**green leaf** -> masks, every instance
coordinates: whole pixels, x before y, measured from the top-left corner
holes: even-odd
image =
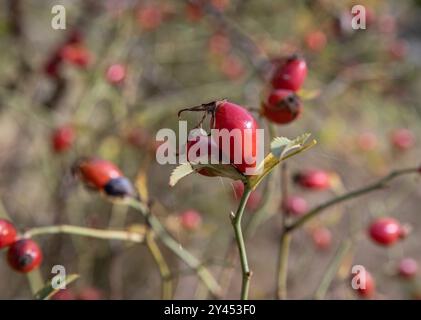
[[[194,172],[194,170],[190,164],[189,163],[185,163],[178,166],[173,170],[171,174],[170,179],[169,185],[172,187],[181,179],[190,174]]]
[[[53,289],[51,281],[52,280],[48,281],[44,288],[40,289],[35,295],[35,299],[42,300],[48,300],[57,293],[57,292],[62,289]],[[73,282],[74,281],[79,278],[79,274],[71,274],[67,276],[66,276],[65,280],[66,286]]]
[[[304,134],[292,140],[289,139],[285,137],[277,137],[272,140],[271,145],[271,153],[276,157],[280,159],[287,157],[287,156],[295,151],[301,149],[304,144],[310,136],[309,132]]]

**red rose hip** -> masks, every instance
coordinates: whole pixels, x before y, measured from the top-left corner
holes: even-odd
[[[376,219],[370,226],[369,229],[369,234],[372,240],[379,244],[384,246],[388,246],[392,245],[398,241],[398,240],[404,236],[404,231],[400,224],[396,219],[387,217],[385,217]]]
[[[7,220],[3,219],[0,219],[0,249],[2,249],[9,246],[15,242],[17,237],[17,233],[15,228],[12,223]]]
[[[417,261],[411,258],[405,258],[400,261],[398,268],[399,275],[400,275],[405,278],[411,278],[415,276],[418,270],[418,265]]]
[[[26,273],[31,271],[36,268],[41,264],[42,260],[42,252],[37,243],[30,239],[21,239],[11,245],[8,250],[7,255],[7,259],[10,266],[15,270],[19,272]]]
[[[73,127],[69,125],[66,125],[59,128],[55,129],[52,135],[52,144],[53,150],[57,153],[61,153],[66,151],[72,147],[75,137],[75,133]]]
[[[286,124],[291,122],[301,115],[302,111],[302,104],[299,98],[294,92],[290,90],[279,89],[271,92],[269,96],[262,106],[263,106],[262,112],[265,117],[271,121],[280,124]]]
[[[202,220],[200,213],[195,210],[187,210],[180,215],[181,220],[181,224],[184,229],[191,231],[196,230],[200,227]]]
[[[365,276],[363,278],[360,274],[360,281],[359,286],[356,290],[357,294],[362,298],[368,299],[373,297],[375,293],[375,282],[372,276],[368,271],[365,270],[361,272],[364,272]]]
[[[222,150],[225,156],[229,157],[230,161],[240,172],[245,173],[248,168],[255,168],[256,164],[255,157],[257,156],[258,144],[259,143],[257,135],[258,124],[249,111],[239,105],[226,101],[221,101],[216,103],[216,105],[211,123],[211,129],[219,129],[219,148],[224,147],[222,141],[227,141],[228,136],[232,135],[234,136],[229,138],[230,141],[229,150]],[[235,132],[239,135],[234,134]]]
[[[307,65],[305,60],[294,55],[287,59],[284,63],[279,66],[275,71],[271,81],[273,88],[278,89],[285,89],[294,91],[298,91],[301,87],[307,75]]]
[[[297,173],[294,177],[294,181],[299,185],[304,188],[312,190],[325,190],[331,188],[331,180],[330,175],[328,172],[321,170],[315,170],[307,170]]]
[[[97,189],[101,189],[109,183],[111,179],[122,177],[123,175],[119,168],[111,162],[106,160],[93,158],[93,159],[87,158],[89,159],[84,159],[78,162],[75,167],[74,170],[87,185]]]

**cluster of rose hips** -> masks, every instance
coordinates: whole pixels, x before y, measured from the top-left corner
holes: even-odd
[[[298,118],[302,112],[302,103],[297,93],[300,89],[307,75],[307,65],[305,60],[297,55],[293,55],[283,60],[278,62],[271,79],[271,88],[267,97],[262,104],[262,115],[272,122],[279,124],[287,124]]]
[[[11,268],[18,272],[25,273],[32,271],[40,265],[42,261],[42,251],[36,242],[30,239],[20,238],[13,224],[7,220],[3,219],[0,219],[0,249],[8,248],[7,255],[7,261]]]

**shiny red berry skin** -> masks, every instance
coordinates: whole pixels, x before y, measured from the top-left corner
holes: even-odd
[[[202,219],[200,213],[195,210],[191,209],[184,212],[180,215],[181,226],[185,229],[191,231],[197,230],[200,226],[202,222]]]
[[[76,171],[84,182],[89,186],[99,189],[101,189],[109,183],[111,179],[122,177],[123,175],[119,168],[111,162],[106,160],[98,159],[84,159],[78,163]]]
[[[248,200],[246,204],[246,207],[250,210],[255,211],[260,205],[262,196],[260,192],[255,190],[250,194],[250,195]],[[234,181],[233,184],[234,193],[233,195],[235,200],[239,201],[241,198],[243,194],[244,190],[244,186],[242,182],[240,181]]]
[[[124,80],[126,76],[126,68],[124,65],[120,64],[114,64],[110,66],[109,66],[106,72],[106,79],[109,83],[113,85],[118,85],[125,81]]]
[[[413,133],[409,130],[405,128],[400,128],[402,129],[397,129],[391,133],[391,141],[393,145],[395,148],[403,151],[409,149],[414,146],[415,142],[415,138]]]
[[[384,218],[379,218],[372,222],[369,228],[369,234],[372,240],[379,244],[384,246],[388,246],[392,245],[398,241],[402,236],[402,232],[403,232],[402,228],[400,224],[396,219],[387,217],[382,217]]]
[[[302,215],[308,211],[308,206],[307,202],[303,197],[297,196],[289,196],[285,204],[287,213],[294,216],[298,216]]]
[[[418,270],[418,265],[417,261],[411,258],[405,258],[400,261],[398,269],[399,275],[405,278],[413,278],[416,274]]]
[[[17,232],[15,228],[12,223],[7,220],[3,219],[0,219],[0,249],[2,249],[9,246],[15,242],[17,237]]]
[[[60,52],[60,55],[63,60],[64,61],[76,66],[83,68],[85,68],[90,64],[91,60],[91,55],[87,48],[82,45],[78,44],[68,44],[64,46],[63,47]]]
[[[325,190],[331,188],[331,181],[329,173],[325,171],[321,170],[306,170],[295,175],[294,179],[297,184],[304,188],[312,190]]]
[[[211,128],[221,130],[226,129],[230,133],[234,130],[239,130],[240,136],[239,134],[240,139],[230,139],[229,155],[226,151],[225,156],[229,157],[230,161],[240,172],[245,173],[247,168],[255,168],[256,163],[252,158],[256,156],[259,142],[257,138],[257,134],[258,124],[251,114],[251,113],[241,106],[227,101],[220,101],[222,102],[217,102],[213,120],[213,124],[211,120]],[[219,146],[223,147],[222,140],[228,140],[226,136],[225,139],[220,139]],[[235,147],[235,145],[241,143],[241,148]],[[225,135],[222,130],[220,133],[223,138]],[[239,149],[241,149],[241,154],[236,154]]]
[[[195,140],[187,142],[186,148],[187,156],[187,160],[192,163],[196,163],[205,161],[209,164],[211,164],[213,158],[217,157],[218,164],[221,158],[220,151],[218,147],[211,137],[204,132],[196,136]],[[198,171],[199,174],[210,177],[217,176],[217,175],[207,168],[203,168]],[[201,151],[207,152],[207,154],[200,155]],[[193,140],[190,137],[189,140]]]
[[[324,250],[326,250],[331,246],[332,238],[331,232],[327,228],[321,227],[317,228],[312,231],[312,238],[313,242],[317,249]]]
[[[19,272],[26,273],[31,271],[36,268],[41,264],[42,260],[42,252],[37,243],[30,239],[21,239],[12,244],[9,248],[7,253],[7,257],[9,265],[15,270]]]
[[[66,151],[72,147],[75,137],[75,132],[72,126],[68,125],[66,125],[59,128],[55,129],[52,135],[52,144],[53,150],[57,153],[61,153],[65,151]]]
[[[302,104],[299,98],[293,91],[281,89],[279,89],[271,92],[267,99],[263,104],[263,115],[268,119],[273,122],[280,124],[286,124],[291,122],[301,115],[302,111]]]
[[[307,75],[307,65],[305,60],[295,56],[289,58],[275,70],[274,74],[271,81],[273,88],[278,89],[285,89],[294,91],[298,91],[301,87]]]
[[[365,270],[365,284],[364,288],[361,287],[356,290],[357,293],[361,298],[368,299],[373,297],[375,293],[375,282],[372,276],[369,272]],[[362,285],[360,282],[360,286]]]

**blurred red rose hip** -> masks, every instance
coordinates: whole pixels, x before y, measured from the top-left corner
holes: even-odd
[[[0,249],[2,249],[9,246],[15,242],[17,238],[17,232],[13,224],[7,220],[3,219],[0,219]]]
[[[414,135],[410,130],[405,128],[400,128],[402,129],[397,129],[391,133],[391,141],[393,145],[395,148],[403,151],[409,149],[413,147],[415,143],[415,139]]]
[[[279,89],[271,92],[266,101],[262,104],[263,108],[262,112],[265,117],[271,121],[280,124],[286,124],[291,122],[300,116],[302,112],[302,104],[299,98],[293,91],[281,89]]]
[[[383,217],[377,219],[372,222],[369,228],[369,234],[372,240],[377,243],[384,246],[389,246],[394,244],[400,239],[404,236],[404,231],[400,224],[396,219],[388,217]]]
[[[405,258],[400,261],[398,268],[399,275],[400,275],[405,278],[413,278],[416,274],[418,270],[418,264],[416,260],[412,258]]]
[[[308,210],[308,206],[307,202],[304,197],[296,196],[289,196],[285,204],[287,213],[295,216],[299,216],[307,212]]]
[[[115,85],[121,84],[124,80],[126,76],[126,67],[122,64],[120,64],[116,63],[109,66],[106,72],[106,79],[110,84]]]
[[[309,169],[311,170],[306,170],[299,172],[294,176],[294,180],[297,184],[303,188],[311,190],[328,190],[331,186],[331,178],[329,173],[325,171],[316,169]]]
[[[30,239],[21,239],[11,245],[8,250],[7,255],[7,259],[10,266],[15,270],[19,272],[26,273],[31,271],[36,268],[41,264],[42,260],[42,252],[37,243]]]
[[[200,226],[202,222],[202,219],[200,213],[195,210],[191,209],[191,210],[184,211],[180,216],[181,222],[181,226],[185,229],[191,231],[197,230]]]
[[[61,153],[66,151],[71,148],[74,142],[75,138],[75,133],[74,128],[70,125],[65,125],[54,130],[54,131],[52,135],[52,144],[53,150],[57,153]]]
[[[318,227],[313,230],[311,234],[313,242],[317,249],[323,250],[327,250],[331,245],[332,239],[332,235],[329,229],[328,229],[324,227]]]
[[[273,75],[272,80],[272,84],[273,88],[278,89],[285,89],[294,91],[298,91],[301,87],[307,75],[307,65],[305,60],[295,55],[290,57],[276,69]]]

